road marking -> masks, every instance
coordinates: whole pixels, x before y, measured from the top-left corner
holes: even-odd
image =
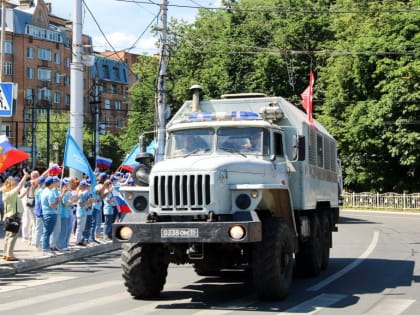
[[[293,307],[288,309],[284,312],[278,313],[280,315],[292,315],[303,314],[307,315],[314,314],[330,306],[347,297],[347,295],[339,294],[321,294],[317,296]]]
[[[339,271],[332,275],[315,285],[307,289],[309,291],[317,291],[328,285],[332,282],[336,280],[352,270],[362,263],[366,258],[370,256],[373,251],[378,243],[379,233],[378,231],[374,231],[373,237],[371,242],[367,249],[363,252],[361,256],[360,256],[351,263]]]
[[[7,284],[0,287],[0,293],[8,292],[11,291],[33,287],[52,283],[73,279],[76,277],[64,276],[57,276],[53,277],[44,279],[37,279],[25,281],[16,281],[10,280],[10,283]]]
[[[14,310],[18,308],[22,308],[56,299],[69,296],[70,298],[74,295],[88,292],[98,290],[102,290],[105,288],[114,286],[119,285],[122,281],[117,280],[113,281],[103,282],[102,283],[90,285],[82,287],[78,287],[66,290],[63,290],[58,292],[46,293],[42,296],[41,294],[31,298],[27,298],[19,300],[19,302],[14,301],[6,303],[0,304],[0,311]]]
[[[371,309],[367,312],[362,314],[369,315],[397,315],[402,313],[410,306],[415,302],[415,300],[407,299],[400,299],[388,298],[386,299],[381,301]]]

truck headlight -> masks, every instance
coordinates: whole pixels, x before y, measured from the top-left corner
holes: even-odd
[[[240,225],[234,225],[229,228],[229,236],[234,240],[240,240],[244,238],[246,234],[246,231],[244,227]]]
[[[249,207],[251,203],[251,199],[250,199],[249,195],[245,194],[241,194],[236,197],[236,205],[238,208],[243,210],[248,208]]]

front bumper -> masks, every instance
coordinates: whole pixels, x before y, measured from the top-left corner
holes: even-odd
[[[242,243],[259,242],[262,238],[261,223],[258,219],[257,221],[213,222],[158,222],[154,223],[136,222],[124,222],[113,224],[112,234],[114,243]],[[239,240],[232,239],[229,234],[229,230],[234,226],[239,225],[245,229],[245,236]],[[132,231],[132,236],[128,239],[121,239],[120,232],[123,227],[129,227]]]

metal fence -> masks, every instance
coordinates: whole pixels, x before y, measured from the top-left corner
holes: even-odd
[[[386,193],[382,194],[378,193],[369,193],[366,192],[362,193],[343,193],[344,201],[344,207],[351,208],[349,207],[358,208],[366,208],[389,209],[420,209],[420,193],[408,194]]]

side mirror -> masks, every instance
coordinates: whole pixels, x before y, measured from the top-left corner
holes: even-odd
[[[306,157],[305,136],[301,135],[297,135],[296,138],[295,147],[294,145],[295,151],[295,159],[298,161],[304,161]]]

